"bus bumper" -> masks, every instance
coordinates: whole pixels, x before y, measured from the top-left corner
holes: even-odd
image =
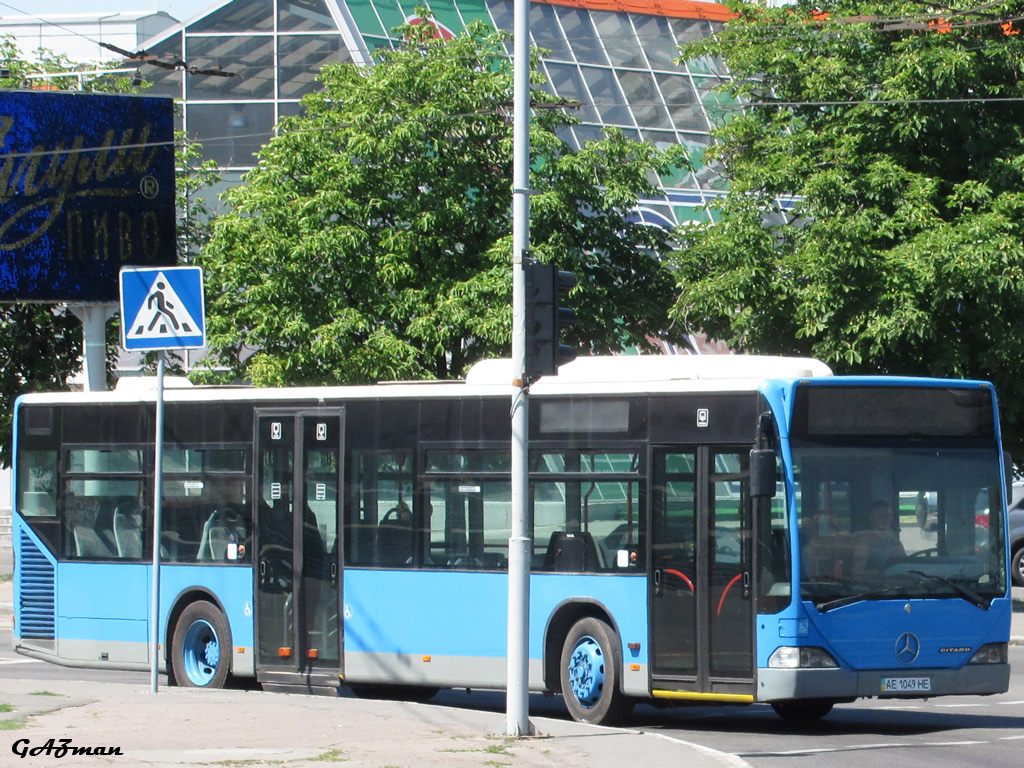
[[[1009,689],[1010,664],[963,665],[960,669],[883,669],[869,670],[823,669],[784,669],[758,668],[757,700],[766,702],[795,699],[850,699],[867,697],[890,698],[924,698],[947,695],[983,695],[1003,693]],[[914,680],[915,690],[889,691],[883,689],[883,680]],[[927,680],[927,690],[922,690],[923,680]]]

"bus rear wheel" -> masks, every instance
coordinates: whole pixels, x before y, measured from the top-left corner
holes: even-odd
[[[773,702],[771,706],[774,710],[784,721],[795,724],[808,723],[822,718],[829,714],[833,708],[834,702],[827,699],[809,699],[807,700],[796,700]]]
[[[620,642],[616,633],[607,623],[597,618],[587,617],[573,625],[563,644],[560,667],[560,680],[563,697],[570,715],[577,721],[598,724],[612,724],[622,721],[632,709],[633,701],[622,693],[620,689],[622,663]]]
[[[231,639],[230,629],[225,616],[218,608],[206,601],[197,601],[187,606],[180,616],[174,630],[171,649],[171,665],[176,684],[186,687],[224,688],[230,665]]]

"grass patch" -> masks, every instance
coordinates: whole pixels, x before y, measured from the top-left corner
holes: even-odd
[[[500,744],[495,744],[487,747],[483,751],[489,754],[497,754],[511,756],[511,754],[508,750],[513,745],[514,741],[510,739],[506,739]]]
[[[24,727],[24,721],[20,719],[4,719],[0,721],[0,731],[18,730]]]
[[[483,764],[492,768],[502,768],[506,766],[510,766],[513,764],[511,763],[496,761],[487,761]]]
[[[0,583],[4,583],[9,582],[13,580],[13,574],[8,573],[6,574],[0,574]]]
[[[13,706],[6,704],[0,704],[0,713],[7,712],[11,712],[15,711]]]
[[[511,756],[511,752],[508,751],[514,742],[514,739],[505,739],[499,744],[493,744],[489,746],[481,748],[449,749],[444,749],[438,750],[439,752],[456,753],[470,753],[474,752],[498,755]]]
[[[37,696],[60,696],[61,694],[49,691],[42,690],[44,691],[38,691],[30,693],[30,695]]]
[[[335,750],[330,750],[316,757],[310,758],[310,761],[317,762],[344,762],[349,760],[341,750],[333,749]]]

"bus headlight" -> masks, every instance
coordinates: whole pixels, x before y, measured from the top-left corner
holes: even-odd
[[[972,656],[968,663],[971,664],[1007,664],[1008,650],[1007,643],[991,643],[983,646]]]
[[[783,646],[776,649],[770,657],[768,661],[769,668],[793,669],[802,668],[838,668],[838,662],[823,648],[811,646],[801,647]]]

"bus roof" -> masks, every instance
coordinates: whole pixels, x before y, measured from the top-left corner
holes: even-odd
[[[832,375],[831,368],[816,359],[750,355],[619,355],[580,357],[559,367],[557,382],[562,383],[626,383],[711,380],[749,380],[809,378]],[[466,382],[470,385],[511,383],[511,361],[505,358],[481,361],[473,366],[467,375]]]
[[[558,376],[544,377],[530,387],[533,393],[557,395],[583,393],[610,395],[696,391],[754,391],[766,379],[800,379],[833,375],[828,366],[814,359],[747,355],[633,355],[581,357],[560,367]],[[189,386],[184,380],[165,378],[165,399],[169,402],[226,401],[292,401],[414,397],[509,396],[512,391],[511,360],[493,359],[474,364],[464,381],[387,382],[377,385],[302,387],[268,389],[239,386]],[[157,380],[153,377],[129,377],[119,381],[116,391],[43,393],[27,395],[22,398],[27,403],[144,402],[155,400]]]

